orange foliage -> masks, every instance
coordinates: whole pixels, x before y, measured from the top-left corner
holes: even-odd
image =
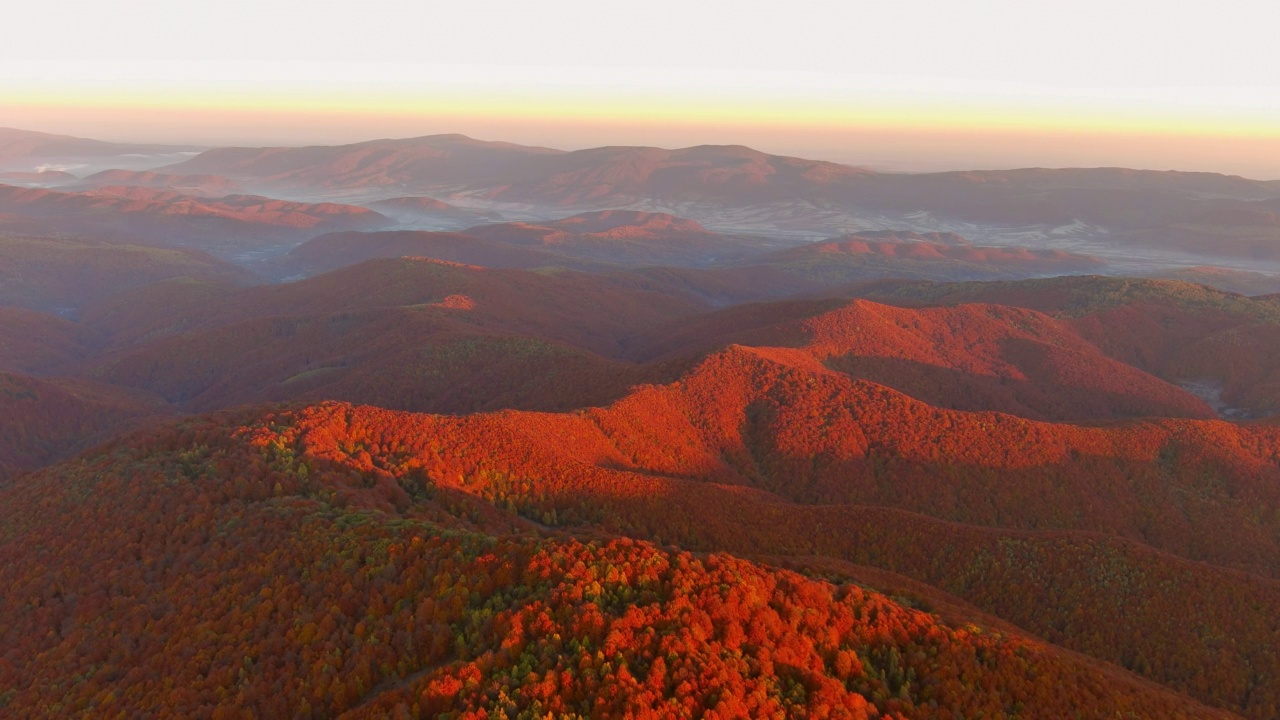
[[[1029,712],[1060,716],[1081,712],[1160,718],[1227,717],[1190,700],[1027,638],[950,625],[853,584],[833,585],[723,555],[697,557],[629,540],[585,543],[562,537],[479,533],[477,507],[438,490],[410,501],[395,483],[296,454],[267,426],[238,430],[226,418],[184,424],[0,488],[0,702],[7,717],[169,715],[207,717],[422,717],[557,716],[580,717],[757,716],[949,718]],[[352,449],[356,458],[383,448]]]
[[[1263,718],[1280,698],[1261,678],[1280,671],[1280,638],[1269,620],[1280,608],[1278,582],[1196,564],[1137,545],[1138,541],[1190,559],[1247,569],[1274,578],[1280,570],[1280,432],[1267,427],[1184,420],[1153,421],[1113,427],[1054,426],[991,413],[972,414],[931,408],[880,386],[852,381],[824,368],[803,351],[736,348],[714,357],[676,385],[642,389],[610,408],[565,416],[513,413],[455,419],[328,404],[271,420],[251,437],[259,444],[281,443],[324,467],[346,467],[383,482],[408,480],[411,492],[468,492],[547,526],[596,526],[616,533],[738,553],[824,555],[888,569],[936,585],[1000,617],[1213,702]],[[1228,654],[1211,638],[1235,638]],[[1183,622],[1188,615],[1202,618],[1199,628]]]

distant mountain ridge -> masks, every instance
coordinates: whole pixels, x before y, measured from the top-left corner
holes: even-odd
[[[0,128],[0,168],[13,167],[28,169],[25,161],[34,158],[89,158],[118,157],[132,154],[143,155],[165,155],[180,152],[193,152],[205,149],[197,146],[136,143],[115,143],[63,135],[58,135],[11,128]]]
[[[179,175],[146,171],[116,170],[106,170],[87,176],[76,184],[81,187],[98,188],[122,186],[129,186],[171,190],[187,194],[212,197],[223,197],[241,192],[239,185],[230,179],[214,175]]]
[[[158,170],[159,154],[58,164],[33,154],[0,190],[0,716],[143,718],[635,718],[910,720],[1108,718],[1277,720],[1280,704],[1280,295],[1280,210],[1280,185],[1209,173],[1162,173],[1112,168],[892,174],[721,145],[564,151],[438,135],[331,147],[218,149]],[[1250,297],[1184,281],[1191,278],[1260,291]],[[76,138],[11,137],[57,149]]]
[[[12,183],[36,185],[45,187],[63,185],[76,182],[80,178],[70,173],[52,170],[22,172],[18,171],[8,172],[0,172],[0,183],[8,184]]]
[[[676,150],[646,147],[608,147],[567,151],[474,140],[461,135],[439,135],[401,140],[381,140],[351,145],[298,148],[227,148],[212,150],[164,169],[169,172],[215,174],[293,189],[353,189],[388,187],[421,190],[445,188],[468,189],[487,188],[490,198],[511,202],[544,202],[564,206],[610,201],[622,197],[678,197],[698,200],[724,198],[745,192],[755,196],[799,197],[808,185],[829,183],[843,176],[868,172],[834,163],[773,156],[741,146],[701,146]]]
[[[334,203],[304,203],[247,195],[228,195],[216,198],[199,197],[164,188],[132,186],[106,186],[80,192],[0,185],[0,212],[27,219],[46,234],[71,232],[103,239],[199,248],[224,257],[232,257],[248,248],[258,250],[294,238],[327,231],[373,229],[391,224],[390,220],[368,208]]]
[[[555,155],[562,151],[496,142],[478,141],[462,135],[446,134],[399,140],[375,140],[350,145],[330,146],[252,148],[244,147],[215,149],[163,169],[168,172],[225,175],[233,178],[296,188],[326,189],[371,187],[412,189],[443,184],[470,184],[510,171],[519,160],[529,157]]]
[[[214,174],[287,186],[336,189],[375,186],[487,188],[492,198],[516,202],[548,202],[560,205],[584,204],[622,197],[697,200],[765,201],[789,197],[850,201],[849,193],[875,192],[876,188],[925,195],[961,188],[985,190],[1017,188],[1045,192],[1084,188],[1128,192],[1170,191],[1202,199],[1222,198],[1260,200],[1280,197],[1280,181],[1259,181],[1212,173],[1148,171],[1119,168],[1036,168],[996,171],[959,171],[918,174],[882,173],[831,162],[773,155],[738,145],[707,145],[676,149],[618,146],[566,151],[479,140],[452,134],[331,146],[214,149],[164,169],[171,172]]]
[[[951,231],[1013,243],[1029,237],[1049,247],[1059,235],[1140,254],[1191,253],[1207,257],[1250,258],[1280,263],[1280,222],[1271,203],[1280,199],[1280,181],[1259,181],[1219,174],[1103,168],[1025,169],[914,174],[877,172],[849,165],[769,154],[738,145],[708,145],[676,149],[619,146],[562,151],[479,141],[454,134],[336,146],[297,148],[230,148],[214,150],[166,168],[165,172],[225,175],[257,192],[329,197],[425,195],[468,206],[555,215],[575,211],[623,208],[670,213],[702,221],[713,229],[758,227],[785,228],[832,235],[852,229],[907,228],[922,231]]]

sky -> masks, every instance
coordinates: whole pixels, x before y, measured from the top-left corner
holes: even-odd
[[[0,125],[115,140],[224,144],[320,144],[448,132],[570,149],[605,144],[746,144],[763,150],[896,170],[1103,165],[1229,172],[1270,179],[1280,177],[1280,11],[1256,0],[1125,0],[1057,2],[1042,0],[887,0],[864,2],[675,0],[617,1],[397,0],[133,0],[127,3],[63,0],[57,3],[12,3],[0,34]]]

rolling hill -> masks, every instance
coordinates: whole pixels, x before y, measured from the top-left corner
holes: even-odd
[[[837,298],[750,304],[718,310],[646,288],[627,275],[485,269],[411,257],[371,261],[288,285],[245,288],[194,282],[164,283],[125,294],[85,317],[86,325],[104,338],[104,349],[76,363],[77,372],[160,395],[190,410],[204,411],[264,401],[339,399],[416,411],[469,412],[507,408],[562,410],[613,401],[636,383],[668,381],[709,354],[733,344],[791,348],[847,376],[878,382],[942,408],[997,411],[1042,420],[1101,420],[1146,416],[1212,418],[1220,404],[1194,388],[1177,387],[1184,375],[1128,355],[1095,326],[1113,322],[1107,313],[1054,317],[1036,311],[979,303],[912,308]],[[970,287],[898,284],[898,288]],[[1079,278],[1074,287],[1086,287],[1097,279]]]
[[[0,233],[0,304],[74,316],[87,306],[101,302],[118,292],[169,279],[183,277],[239,285],[258,283],[258,278],[248,271],[194,249],[149,247],[136,245],[47,237],[32,237]]]
[[[403,196],[367,203],[369,207],[406,225],[425,224],[450,229],[458,229],[485,222],[490,222],[501,218],[496,214],[488,211],[462,208],[431,197],[423,196]]]
[[[372,311],[388,309],[447,313],[470,326],[558,339],[606,354],[617,354],[624,337],[654,323],[701,310],[697,303],[615,284],[608,277],[572,271],[535,272],[515,269],[493,269],[419,257],[404,257],[369,261],[294,283],[247,288],[219,302],[172,309],[164,307],[149,308],[154,330],[180,324],[185,330],[204,330],[244,320]]]
[[[155,693],[143,672],[125,677],[125,668],[180,663],[177,646],[143,637],[125,654],[102,656],[85,643],[89,637],[119,634],[135,620],[96,608],[122,582],[148,604],[180,587],[222,586],[224,593],[181,592],[201,603],[162,618],[201,617],[248,633],[224,644],[232,655],[206,661],[250,683],[221,700],[193,677],[170,703],[298,703],[288,658],[318,637],[345,650],[351,669],[331,674],[305,659],[326,683],[306,701],[372,714],[428,697],[434,708],[466,707],[471,700],[448,677],[483,678],[521,653],[480,660],[484,624],[436,627],[413,641],[385,642],[369,665],[360,660],[370,634],[402,628],[426,599],[446,609],[449,596],[428,582],[425,596],[400,604],[394,587],[419,587],[411,559],[449,537],[428,522],[512,538],[477,542],[494,559],[449,569],[488,584],[468,589],[487,598],[522,574],[507,543],[530,533],[616,533],[704,550],[786,557],[852,579],[864,564],[940,588],[979,609],[1096,659],[1044,651],[1075,666],[1045,671],[1059,690],[1065,678],[1091,676],[1090,709],[1107,697],[1142,698],[1160,713],[1212,714],[1145,685],[1098,661],[1113,663],[1229,711],[1265,718],[1278,700],[1263,679],[1278,667],[1272,618],[1280,604],[1280,552],[1263,508],[1278,508],[1275,429],[1190,420],[1158,420],[1103,427],[1035,423],[1005,415],[942,410],[831,371],[798,349],[734,347],[711,357],[675,384],[645,387],[607,408],[566,415],[512,412],[451,418],[332,404],[256,417],[243,414],[196,421],[24,479],[8,489],[5,513],[37,496],[56,504],[89,495],[58,514],[89,512],[103,538],[49,534],[52,528],[30,520],[5,525],[27,541],[6,543],[5,587],[43,600],[13,622],[5,665],[38,676],[91,661],[121,668],[86,686],[17,682],[10,703],[61,702],[122,709]],[[132,531],[125,552],[164,563],[165,572],[95,581],[85,548],[121,548],[105,538]],[[945,686],[919,680],[927,665],[916,670],[909,691],[901,678],[867,701],[928,717],[924,704]],[[601,575],[566,597],[597,598],[620,613],[638,602],[623,589],[614,606],[597,593],[628,556],[606,551]],[[165,521],[140,535],[128,524],[134,497]],[[340,540],[365,571],[353,576],[328,549],[345,531],[360,539]],[[554,634],[579,637],[553,624],[524,645],[538,657]],[[212,527],[243,527],[258,540],[246,542],[234,528],[223,542],[202,540]],[[966,693],[973,703],[1004,697],[1003,682],[993,676],[984,693]],[[293,572],[331,567],[336,591]],[[928,658],[899,650],[898,672],[866,655],[860,662],[896,678],[904,658]],[[81,613],[94,613],[104,625],[87,636]],[[261,564],[267,547],[294,571]],[[1025,642],[975,628],[966,637]],[[23,547],[42,546],[37,576]],[[1077,691],[1062,690],[1036,707],[1068,701]],[[654,661],[645,650],[624,660],[633,667]],[[387,548],[381,565],[366,561],[373,546]],[[1188,559],[1252,568],[1254,576]],[[193,510],[183,515],[162,512],[168,501]],[[494,648],[515,627],[499,623]],[[206,552],[232,553],[216,563],[201,559]],[[423,661],[404,647],[434,648]],[[106,694],[122,682],[136,693]],[[272,622],[235,622],[262,614]],[[1053,585],[1034,580],[1052,572]]]
[[[23,373],[42,373],[82,358],[90,352],[86,336],[92,335],[84,327],[68,320],[51,314],[15,307],[0,306],[0,370]]]
[[[0,169],[31,170],[41,161],[104,158],[115,160],[132,156],[136,159],[151,156],[172,156],[182,152],[198,150],[194,147],[164,145],[116,143],[9,128],[0,128]]]
[[[525,269],[559,267],[591,269],[593,264],[537,248],[520,247],[461,233],[399,230],[393,231],[329,233],[315,237],[290,250],[279,262],[282,273],[308,276],[355,265],[368,260],[407,257],[428,257],[445,261],[501,269],[512,268]]]
[[[825,366],[853,377],[880,383],[940,407],[1004,412],[1032,419],[1077,420],[1149,416],[1206,418],[1214,416],[1209,406],[1186,391],[1108,356],[1070,324],[1037,312],[994,305],[968,304],[945,307],[904,308],[870,302],[833,299],[738,306],[654,328],[631,342],[632,358],[643,361],[701,356],[732,344],[780,346],[799,349]]]
[[[1280,276],[1264,273],[1209,266],[1198,266],[1147,274],[1148,277],[1173,280],[1211,286],[1229,292],[1252,296],[1274,294],[1280,293]]]
[[[720,145],[685,148],[607,147],[568,152],[446,135],[328,147],[214,149],[158,169],[161,147],[116,166],[111,145],[0,129],[0,171],[12,155],[24,185],[63,183],[62,175],[29,174],[41,164],[89,176],[60,190],[0,184],[0,717],[589,718],[1202,718],[1275,720],[1280,706],[1280,294],[1248,296],[1182,281],[1195,278],[1263,292],[1279,273],[1280,185],[1224,175],[1091,168],[892,174]],[[1179,280],[1085,274],[1138,270]],[[79,148],[81,162],[46,161]]]
[[[76,176],[67,172],[52,170],[23,172],[22,171],[0,172],[0,183],[38,186],[39,187],[52,187],[74,183],[80,179]]]
[[[1157,718],[1232,717],[1115,668],[1024,636],[946,621],[849,582],[832,584],[720,554],[695,555],[628,540],[577,540],[441,487],[406,482],[403,489],[388,474],[345,474],[342,460],[319,458],[317,446],[297,456],[280,432],[293,433],[294,419],[281,416],[279,431],[265,430],[248,418],[189,422],[0,488],[0,593],[5,594],[0,673],[7,713],[23,718],[47,712],[147,714],[159,707],[195,716],[239,712],[358,717],[459,715],[501,703],[513,713],[648,714],[710,710],[720,716],[782,715],[927,718],[1015,712],[1041,717],[1102,713]],[[98,639],[136,637],[124,646]]]
[[[405,195],[407,191],[419,191],[443,185],[463,185],[520,172],[527,159],[560,154],[560,151],[496,142],[479,141],[460,135],[436,135],[402,140],[378,140],[342,146],[314,146],[298,148],[217,148],[166,168],[170,172],[186,174],[217,174],[250,183],[259,191],[272,192],[279,188],[310,191],[375,189]]]
[[[878,280],[908,280],[934,282],[993,280],[1018,280],[1034,277],[1099,271],[1103,264],[1095,258],[1060,251],[1031,249],[1019,246],[995,247],[973,246],[960,236],[949,233],[922,234],[898,231],[870,232],[750,254],[740,258],[708,266],[685,267],[674,265],[638,267],[614,275],[615,282],[628,283],[666,293],[697,298],[714,306],[823,295],[857,295],[861,285]]]
[[[776,242],[763,237],[721,235],[706,230],[696,223],[666,214],[613,210],[583,214],[544,223],[519,222],[478,225],[456,233],[400,230],[369,233],[333,233],[317,237],[293,249],[282,262],[283,271],[308,275],[352,265],[367,259],[418,256],[498,268],[524,268],[555,267],[600,271],[648,265],[701,266],[740,258],[776,246]],[[795,290],[806,287],[797,281]]]
[[[439,135],[399,140],[380,140],[350,145],[297,148],[217,148],[165,169],[177,173],[216,174],[258,183],[269,192],[272,187],[295,190],[390,190],[489,189],[488,197],[508,202],[534,202],[561,206],[615,204],[622,199],[678,197],[687,200],[731,199],[736,202],[798,197],[813,185],[824,185],[861,171],[841,165],[767,155],[741,146],[705,146],[676,150],[642,147],[608,147],[570,152],[477,140],[460,135]]]
[[[776,246],[778,242],[755,236],[731,236],[709,231],[698,223],[668,214],[618,210],[606,210],[576,215],[559,220],[539,223],[525,222],[495,224],[468,228],[464,234],[521,247],[531,247],[550,251],[566,256],[626,265],[652,265],[697,266],[730,261]]]
[[[236,183],[224,177],[213,175],[179,175],[146,171],[116,170],[105,170],[80,179],[77,186],[91,188],[138,187],[171,190],[182,194],[203,197],[219,198],[240,193],[241,189]]]
[[[1269,717],[1277,688],[1264,679],[1280,667],[1273,621],[1280,595],[1273,515],[1277,500],[1274,427],[1243,428],[1215,421],[1152,421],[1113,427],[1042,424],[991,413],[961,413],[930,408],[874,384],[849,380],[792,351],[735,348],[714,357],[675,385],[642,389],[604,410],[560,416],[515,413],[459,418],[412,416],[336,404],[269,418],[254,435],[265,446],[291,448],[290,461],[311,468],[367,473],[368,483],[410,480],[405,492],[443,498],[462,491],[560,528],[599,527],[632,537],[656,538],[694,549],[838,559],[881,568],[929,583],[1033,632],[1252,717]],[[1188,559],[1253,569],[1256,576]]]
[[[324,231],[378,228],[391,221],[366,208],[330,203],[312,204],[282,201],[258,196],[232,195],[216,199],[199,198],[165,189],[115,186],[80,192],[67,192],[0,185],[0,212],[34,220],[51,231],[76,233],[103,240],[117,234],[130,241],[169,246],[196,247],[222,257],[238,257],[246,253],[259,253],[276,245],[293,242]]]
[[[18,473],[45,466],[68,457],[119,434],[176,414],[161,402],[145,394],[80,379],[40,378],[0,371],[0,476],[0,485]]]
[[[304,398],[357,397],[395,407],[461,412],[512,406],[557,409],[606,402],[622,394],[632,384],[664,376],[662,368],[637,368],[621,359],[626,338],[654,325],[698,312],[699,305],[646,291],[615,287],[598,276],[568,271],[549,273],[481,268],[418,258],[374,260],[296,283],[231,291],[199,285],[155,289],[166,294],[189,289],[198,298],[192,303],[176,298],[148,311],[93,320],[94,325],[134,338],[82,363],[82,372],[117,384],[149,390],[191,409],[209,410],[239,403]],[[206,291],[216,293],[217,302],[205,303]]]
[[[851,291],[883,302],[940,305],[975,302],[987,302],[1035,309],[1065,318],[1084,337],[1112,358],[1168,380],[1192,386],[1220,410],[1236,417],[1270,416],[1280,410],[1280,390],[1271,363],[1280,347],[1280,299],[1276,296],[1246,297],[1187,282],[1089,276],[1008,282],[948,284],[890,283],[866,286]]]
[[[1099,268],[1103,263],[1099,259],[1055,250],[1038,250],[1021,247],[978,247],[953,234],[936,234],[932,236],[888,231],[860,233],[779,251],[767,256],[750,258],[749,263],[770,262],[785,264],[839,264],[850,256],[878,256],[921,262],[942,262],[992,268],[1015,268],[1027,273],[1064,274]]]
[[[214,149],[166,169],[172,172],[214,174],[298,188],[351,190],[371,187],[487,189],[490,197],[505,201],[567,206],[611,204],[615,206],[642,199],[750,205],[788,200],[847,203],[869,210],[927,211],[965,219],[995,222],[1064,224],[1077,220],[1124,225],[1130,218],[1203,213],[1207,207],[1235,208],[1235,203],[1280,199],[1280,184],[1211,173],[1156,172],[1113,168],[1034,169],[913,174],[878,173],[834,163],[771,155],[738,145],[708,145],[672,150],[648,147],[602,147],[569,152],[477,140],[454,134],[333,146]]]
[[[834,163],[768,154],[740,146],[699,146],[672,150],[647,147],[603,147],[566,152],[479,141],[454,134],[326,147],[216,149],[167,168],[166,172],[224,174],[267,194],[362,196],[373,200],[419,193],[477,208],[509,209],[555,217],[567,208],[597,210],[622,208],[679,214],[730,234],[800,233],[807,237],[880,229],[952,230],[990,245],[1023,245],[1049,251],[1065,240],[1091,254],[1193,265],[1212,264],[1211,259],[1277,261],[1274,201],[1280,198],[1280,184],[1218,174],[1144,171],[1119,168],[1070,168],[912,174],[881,173]]]

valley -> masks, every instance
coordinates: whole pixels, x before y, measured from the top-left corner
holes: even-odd
[[[445,135],[310,147],[131,146],[8,130],[0,132],[0,541],[0,715],[7,717],[345,717],[1276,718],[1280,711],[1280,262],[1274,247],[1280,184],[1225,175],[1090,168],[904,174],[764,153],[743,146],[547,148]]]

